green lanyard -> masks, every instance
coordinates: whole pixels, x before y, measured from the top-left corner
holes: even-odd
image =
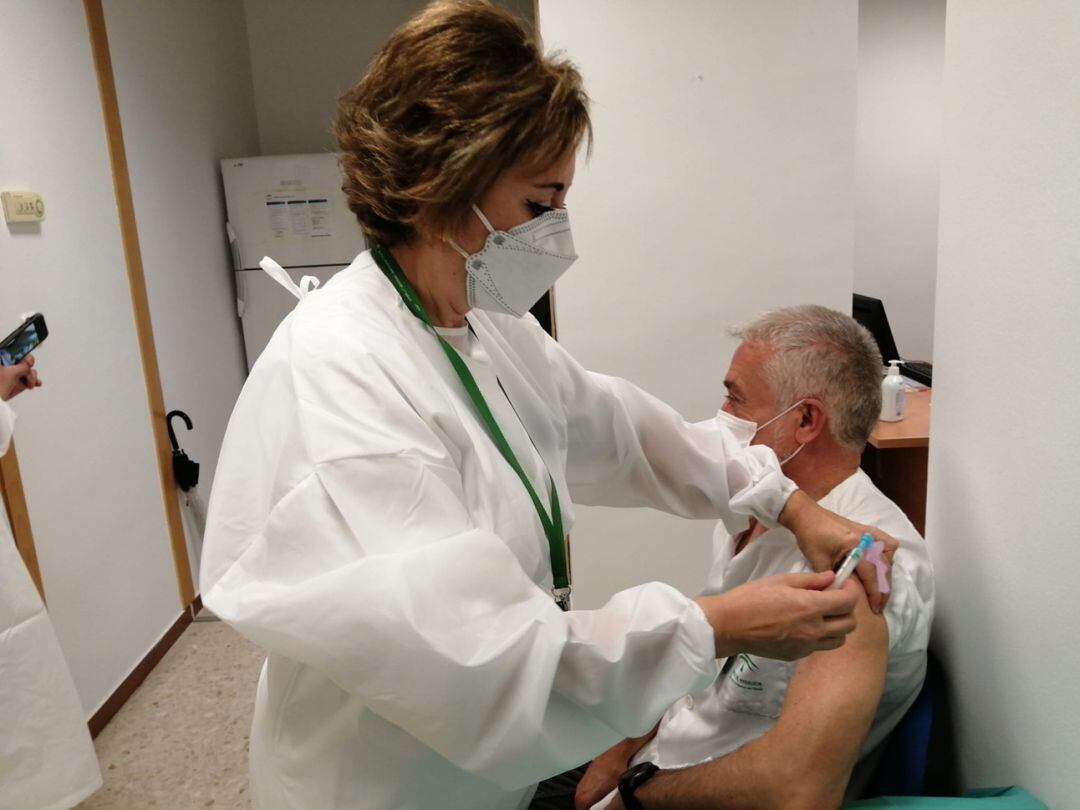
[[[564,610],[569,610],[570,583],[561,510],[555,485],[549,471],[551,495],[550,517],[498,425],[470,370],[458,352],[436,331],[421,301],[393,256],[382,244],[372,246],[372,255],[380,268],[394,286],[409,310],[432,330],[470,397],[493,442],[524,485],[533,503],[549,543],[555,601]]]

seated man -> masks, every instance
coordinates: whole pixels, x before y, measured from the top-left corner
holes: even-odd
[[[882,616],[872,613],[864,597],[856,611],[857,627],[842,647],[788,663],[742,654],[727,660],[714,685],[671,706],[651,737],[623,741],[595,760],[577,787],[576,807],[622,808],[622,801],[613,792],[619,775],[632,764],[653,762],[661,769],[633,793],[643,808],[837,808],[851,782],[852,794],[863,787],[884,740],[916,697],[923,681],[934,596],[931,565],[924,542],[905,515],[874,486],[859,466],[861,453],[880,411],[881,357],[870,335],[849,317],[819,306],[804,306],[767,313],[734,334],[742,339],[724,381],[728,394],[722,410],[760,425],[752,441],[770,445],[784,463],[785,473],[824,506],[853,521],[881,527],[899,541],[889,601]],[[811,570],[787,530],[753,525],[735,537],[718,528],[714,538],[714,563],[705,592],[719,593],[767,575]],[[846,587],[859,587],[853,577]]]

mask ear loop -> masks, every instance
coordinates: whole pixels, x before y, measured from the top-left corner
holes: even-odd
[[[468,262],[469,254],[465,251],[451,238],[445,237],[444,241],[445,241],[460,255]]]
[[[472,209],[490,234],[496,233],[490,222],[474,202]],[[444,239],[453,249],[467,261],[471,256],[463,249],[450,237],[444,237]]]
[[[779,466],[782,467],[793,459],[805,448],[806,444],[800,444],[798,448],[792,453],[782,460],[779,461]]]
[[[805,443],[800,443],[798,448],[792,453],[780,462],[780,466],[782,467],[796,457],[805,449],[806,445]],[[806,398],[804,398],[787,410],[791,410],[798,406],[802,405],[806,402]]]
[[[754,437],[764,429],[778,420],[792,410],[806,402],[806,396],[779,413],[757,428],[754,434]],[[805,448],[806,444],[800,444],[798,448],[784,459],[779,461],[779,466],[783,466],[794,458]]]
[[[476,204],[474,203],[471,208],[487,229],[489,233],[495,233],[495,230],[486,217]]]
[[[767,427],[772,424],[792,410],[805,402],[807,398],[804,397],[779,413],[756,428],[754,435],[756,438],[756,435]]]

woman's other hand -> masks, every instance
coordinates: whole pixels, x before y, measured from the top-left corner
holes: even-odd
[[[597,757],[590,763],[577,787],[575,795],[575,810],[587,810],[600,801],[612,791],[616,789],[620,776],[630,767],[630,763],[635,754],[651,740],[657,731],[658,725],[643,737],[624,739]]]
[[[881,530],[848,520],[824,508],[800,490],[792,495],[780,516],[780,522],[795,535],[800,549],[815,570],[830,571],[857,545],[862,534],[869,533],[875,540],[884,542],[883,557],[890,567],[886,575],[891,582],[891,563],[898,545],[897,541]],[[855,570],[866,591],[871,610],[880,614],[889,596],[879,590],[875,567],[864,559]]]

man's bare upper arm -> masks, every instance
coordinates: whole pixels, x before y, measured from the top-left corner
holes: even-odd
[[[838,804],[843,795],[863,742],[869,730],[883,693],[889,646],[888,631],[884,618],[871,612],[864,596],[856,608],[857,627],[839,649],[816,653],[797,663],[777,724],[764,736],[781,751],[797,759],[796,769],[823,800],[827,796]]]
[[[883,691],[888,654],[888,631],[883,617],[872,614],[864,594],[856,607],[857,626],[840,649],[813,654],[796,665],[778,721],[767,733],[732,753],[689,768],[661,772],[638,791],[645,806],[659,810],[697,810],[701,808],[774,808],[819,810],[840,805],[860,749],[875,714]],[[847,587],[861,587],[852,581]]]

